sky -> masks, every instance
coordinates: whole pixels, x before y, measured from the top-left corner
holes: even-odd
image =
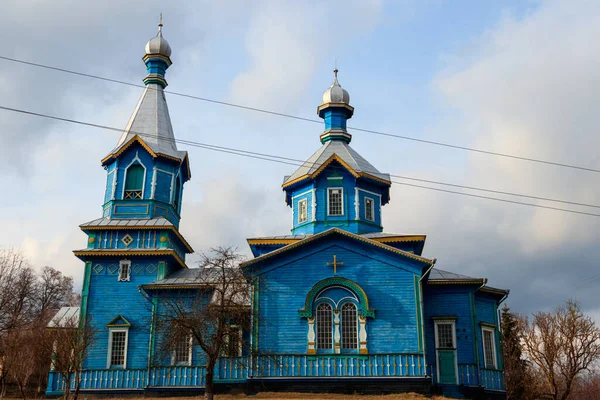
[[[139,84],[146,74],[142,59],[145,43],[156,34],[159,13],[163,12],[163,33],[173,50],[167,90],[315,119],[322,92],[330,85],[337,64],[340,84],[349,91],[355,114],[349,126],[600,169],[598,122],[600,95],[600,2],[594,1],[454,1],[434,0],[293,2],[271,1],[155,1],[4,0],[0,21],[0,35],[4,37],[1,55]],[[488,279],[489,286],[511,289],[507,305],[522,314],[554,308],[571,297],[580,301],[585,312],[600,320],[599,218],[449,194],[393,184],[390,203],[382,209],[385,232],[427,234],[424,256],[437,259],[437,268]],[[121,133],[0,111],[0,246],[20,248],[36,267],[51,266],[72,277],[81,286],[83,264],[71,252],[85,247],[85,237],[77,225],[100,217],[106,175],[99,162],[115,146]],[[198,253],[220,245],[234,245],[247,255],[246,237],[289,234],[293,215],[285,203],[280,183],[295,167],[178,145],[189,153],[193,179],[185,185],[181,231]],[[600,205],[598,173],[502,158],[349,130],[353,134],[352,147],[381,171],[405,176]],[[0,105],[124,129],[143,89],[0,60]],[[166,94],[176,138],[306,160],[320,145],[321,125]],[[499,196],[505,198],[600,214],[598,209]],[[187,264],[194,266],[199,256],[191,255]]]

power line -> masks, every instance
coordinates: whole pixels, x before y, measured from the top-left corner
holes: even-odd
[[[499,152],[442,142],[417,138],[410,136],[401,135],[357,127],[348,126],[348,128],[356,131],[422,143],[460,150],[529,162],[585,171],[590,172],[600,173],[600,169],[559,162]],[[183,93],[164,90],[164,92],[173,95],[230,107],[298,120],[308,122],[322,124],[322,121],[315,119],[248,106]],[[0,59],[31,66],[99,80],[126,85],[132,87],[145,88],[146,86],[125,81],[103,77],[62,68],[46,65],[4,56],[0,56]]]
[[[142,136],[162,138],[166,140],[201,148],[267,161],[300,167],[308,163],[302,162],[295,159],[231,148],[185,140],[180,140],[158,135],[147,134],[141,132],[129,131],[132,133]],[[536,204],[487,196],[473,194],[425,186],[395,181],[391,182],[396,184],[447,193],[497,201],[559,211],[596,217],[600,217],[600,214],[586,212]],[[13,112],[55,120],[119,132],[124,131],[118,128],[71,119],[2,106],[0,106],[0,109]],[[594,205],[588,205],[581,203],[569,202],[553,199],[549,199],[541,197],[532,197],[537,199],[589,206],[599,208],[600,206]],[[439,184],[446,184],[439,182],[422,180],[415,178],[405,178],[406,179],[412,179]],[[463,186],[472,190],[487,190],[485,189],[476,189],[472,187]],[[511,193],[509,195],[524,197],[528,196]],[[508,194],[510,192],[505,192],[495,191],[499,193]],[[458,187],[462,187],[461,185],[457,185],[447,184]],[[376,173],[374,170],[369,172]]]

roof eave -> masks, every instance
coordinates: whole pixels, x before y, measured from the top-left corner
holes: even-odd
[[[281,248],[265,254],[253,259],[240,264],[241,269],[245,269],[250,266],[263,261],[268,258],[272,257],[319,239],[325,236],[336,233],[344,236],[376,246],[388,251],[411,259],[415,261],[420,262],[426,265],[432,265],[434,261],[393,247],[376,241],[371,239],[365,238],[355,234],[336,228],[332,228],[312,236],[287,245]]]

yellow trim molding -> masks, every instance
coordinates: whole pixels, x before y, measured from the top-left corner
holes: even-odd
[[[85,250],[77,250],[73,251],[74,255],[78,257],[97,256],[140,256],[163,255],[171,256],[184,268],[188,268],[184,261],[178,256],[174,250],[145,250],[141,249],[137,250],[122,250],[98,249],[93,251]]]
[[[426,235],[418,235],[402,236],[401,235],[397,236],[384,237],[376,238],[372,238],[372,240],[383,243],[407,242],[424,242],[426,239]]]
[[[98,230],[144,230],[142,229],[151,230],[159,230],[164,229],[172,231],[182,242],[186,247],[189,253],[195,253],[192,247],[174,226],[90,226],[92,227],[84,226],[80,226],[80,229],[85,232],[85,231]]]
[[[336,154],[334,153],[314,172],[311,174],[306,174],[293,180],[283,184],[282,188],[288,187],[296,183],[306,179],[313,179],[319,175],[326,167],[334,161],[336,161],[342,165],[346,169],[356,178],[362,177],[367,178],[386,184],[391,184],[391,182],[387,180],[380,178],[365,172],[357,172],[352,168]]]
[[[380,248],[433,266],[434,261],[405,251],[400,250],[385,244],[369,239],[360,236],[337,228],[331,228],[326,231],[298,241],[289,245],[265,254],[256,258],[240,264],[241,267],[245,267],[287,251],[319,239],[322,237],[336,233]]]

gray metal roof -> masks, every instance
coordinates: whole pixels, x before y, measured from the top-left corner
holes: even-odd
[[[191,268],[189,269],[185,269],[179,270],[170,275],[166,278],[151,283],[148,285],[155,286],[171,286],[175,285],[178,286],[182,285],[199,284],[206,284],[202,275],[204,269],[198,268]]]
[[[346,143],[343,141],[333,140],[327,142],[316,152],[300,167],[290,176],[284,180],[284,184],[308,174],[312,174],[318,169],[334,154],[338,156],[356,172],[364,172],[384,180],[390,181],[390,174],[380,172]]]
[[[248,240],[287,240],[292,239],[301,240],[313,236],[313,234],[304,234],[300,235],[291,235],[271,236],[248,238]],[[370,233],[359,234],[359,236],[370,239],[383,238],[392,237],[415,236],[425,236],[421,234],[399,234],[379,232],[374,232]]]
[[[56,328],[63,327],[74,328],[78,327],[80,311],[80,307],[62,307],[52,319],[48,322],[47,327],[50,328]]]
[[[135,136],[137,135],[156,153],[162,154],[182,160],[186,157],[187,152],[178,150],[176,144],[165,95],[161,85],[154,83],[148,83],[116,147],[112,150],[110,154],[114,154],[125,144]]]
[[[468,276],[455,273],[442,270],[435,268],[430,271],[429,281],[434,280],[460,280],[458,281],[467,280],[478,280],[481,278],[476,278]]]
[[[145,219],[112,219],[104,217],[106,218],[101,218],[81,224],[80,226],[81,228],[92,227],[108,227],[112,226],[129,227],[148,227],[157,226],[155,227],[174,226],[171,222],[166,219],[161,217],[157,218]]]

